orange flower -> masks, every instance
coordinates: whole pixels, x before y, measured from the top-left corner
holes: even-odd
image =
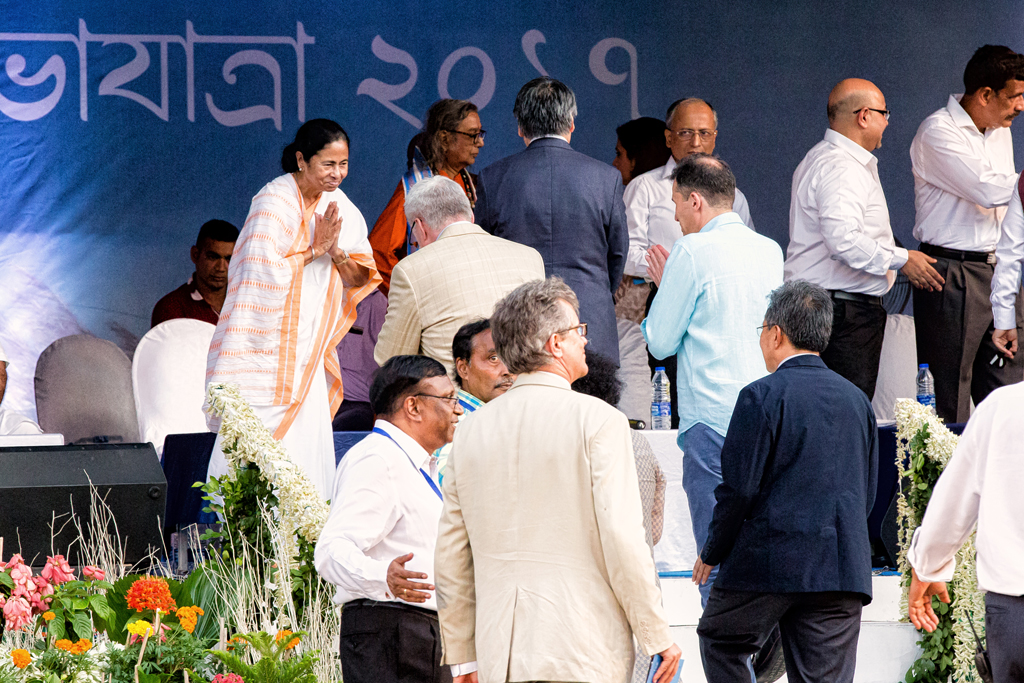
[[[197,606],[186,606],[177,610],[176,614],[183,629],[192,635],[197,624],[198,616],[203,615],[203,610]]]
[[[279,644],[283,642],[294,634],[289,630],[280,630],[275,636],[275,642]],[[300,637],[295,637],[290,640],[285,647],[286,651],[292,649],[298,645],[300,641]]]
[[[55,620],[55,613],[51,611],[47,611],[42,614],[43,619],[48,622],[53,620],[54,618]]]
[[[58,649],[70,652],[74,646],[71,640],[65,639],[61,639],[56,641],[55,645]]]
[[[170,592],[169,586],[164,580],[153,577],[143,577],[135,581],[129,589],[126,595],[127,605],[138,612],[143,612],[147,610],[156,610],[168,613],[172,612],[177,608]]]
[[[31,655],[27,650],[21,649],[16,649],[11,653],[13,665],[19,669],[25,669],[32,661]]]
[[[71,654],[77,655],[82,654],[86,652],[92,648],[92,644],[90,640],[86,639],[81,639],[76,643],[74,644],[70,650]]]

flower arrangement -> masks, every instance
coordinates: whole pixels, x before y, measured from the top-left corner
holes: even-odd
[[[897,431],[897,468],[901,483],[897,501],[899,552],[897,564],[903,576],[902,613],[906,614],[911,572],[907,555],[914,532],[921,523],[936,482],[955,450],[959,438],[947,429],[931,409],[910,399],[899,399],[896,405]],[[979,680],[974,661],[975,641],[970,627],[971,619],[978,634],[984,634],[984,598],[977,586],[974,540],[973,534],[957,554],[954,576],[947,586],[951,601],[948,605],[933,597],[933,606],[940,623],[933,633],[922,633],[922,656],[913,664],[906,677],[907,682],[944,683],[952,678],[955,683]],[[902,484],[908,480],[910,485],[905,491]]]

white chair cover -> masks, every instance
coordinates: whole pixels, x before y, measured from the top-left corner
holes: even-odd
[[[165,438],[168,434],[208,432],[205,415],[202,410],[205,394],[207,355],[216,326],[207,322],[193,319],[171,319],[152,328],[140,341],[135,352],[132,369],[133,387],[141,442],[152,442],[161,458]]]

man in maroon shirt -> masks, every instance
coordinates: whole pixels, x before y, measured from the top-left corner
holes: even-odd
[[[191,259],[195,266],[195,271],[187,283],[162,298],[154,308],[151,319],[151,327],[167,320],[178,318],[190,318],[202,320],[216,325],[225,298],[228,278],[228,268],[234,246],[239,234],[238,228],[225,221],[214,219],[205,223],[201,228],[195,245],[191,247]]]

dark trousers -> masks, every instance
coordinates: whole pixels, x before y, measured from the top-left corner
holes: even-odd
[[[991,592],[986,593],[985,638],[995,683],[1007,683],[1024,681],[1024,596],[1009,596]]]
[[[343,400],[332,423],[332,431],[372,431],[374,423],[375,416],[369,402]]]
[[[357,600],[345,604],[342,611],[340,649],[343,678],[346,683],[451,683],[450,667],[440,665],[442,650],[437,612],[397,603]]]
[[[780,628],[788,678],[791,683],[851,683],[854,676],[862,606],[861,595],[844,592],[803,593],[765,593],[723,590],[715,586],[697,628],[705,677],[709,683],[745,683],[751,680],[747,662],[764,644],[776,623]]]
[[[828,345],[821,355],[822,361],[832,370],[857,386],[872,400],[875,391],[886,322],[886,312],[879,302],[853,301],[833,297],[833,325]]]
[[[1024,353],[1019,351],[1012,360],[1006,359],[997,351],[990,338],[994,330],[990,296],[994,266],[983,262],[963,262],[939,257],[933,266],[946,281],[939,293],[913,289],[913,299],[918,363],[928,363],[935,382],[936,413],[948,423],[968,422],[972,397],[976,405],[996,388],[1021,381],[1024,376]],[[1021,294],[1018,290],[1016,301],[1016,323],[1020,339],[1023,318]]]

